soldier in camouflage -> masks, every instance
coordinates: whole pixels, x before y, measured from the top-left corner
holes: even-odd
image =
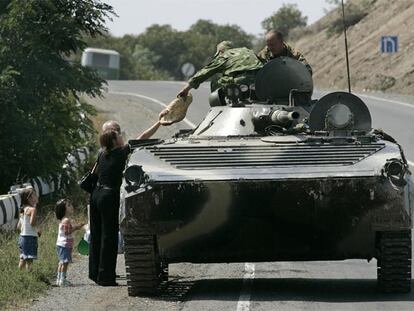
[[[212,91],[220,87],[224,87],[230,84],[245,84],[249,85],[254,83],[255,81],[257,71],[263,67],[263,63],[258,58],[252,50],[245,48],[233,48],[231,41],[224,41],[217,45],[217,51],[213,59],[210,63],[200,70],[189,80],[187,85],[182,89],[178,95],[180,97],[186,97],[188,93],[191,89],[197,89],[200,84],[216,74],[223,74],[212,86]]]
[[[296,59],[304,64],[312,75],[312,68],[301,53],[297,51],[286,43],[284,41],[282,33],[273,30],[266,34],[266,47],[258,53],[258,57],[263,63],[267,63],[271,60],[281,56],[285,56],[290,57]]]

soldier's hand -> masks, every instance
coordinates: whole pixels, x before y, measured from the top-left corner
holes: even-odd
[[[178,94],[177,97],[187,98],[185,97],[187,97],[190,90],[191,90],[191,86],[187,84]]]
[[[185,89],[184,88],[181,92],[180,90],[180,94],[179,92],[177,96],[178,97],[186,98],[188,95],[188,93],[189,91]]]

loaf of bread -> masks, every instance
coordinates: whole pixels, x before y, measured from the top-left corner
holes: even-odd
[[[161,124],[166,125],[168,125],[182,121],[185,117],[189,106],[192,102],[193,98],[191,94],[189,93],[186,98],[180,97],[179,97],[170,102],[167,108],[169,112],[164,116],[160,119]]]

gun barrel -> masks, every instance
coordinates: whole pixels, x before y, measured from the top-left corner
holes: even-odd
[[[288,112],[290,111],[281,110],[277,110],[273,112],[271,118],[272,122],[276,124],[286,124],[290,122],[299,118],[300,116],[300,114],[296,111]]]

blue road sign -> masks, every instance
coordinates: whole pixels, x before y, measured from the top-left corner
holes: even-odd
[[[398,36],[382,36],[381,39],[381,52],[384,53],[397,53],[398,51]]]

